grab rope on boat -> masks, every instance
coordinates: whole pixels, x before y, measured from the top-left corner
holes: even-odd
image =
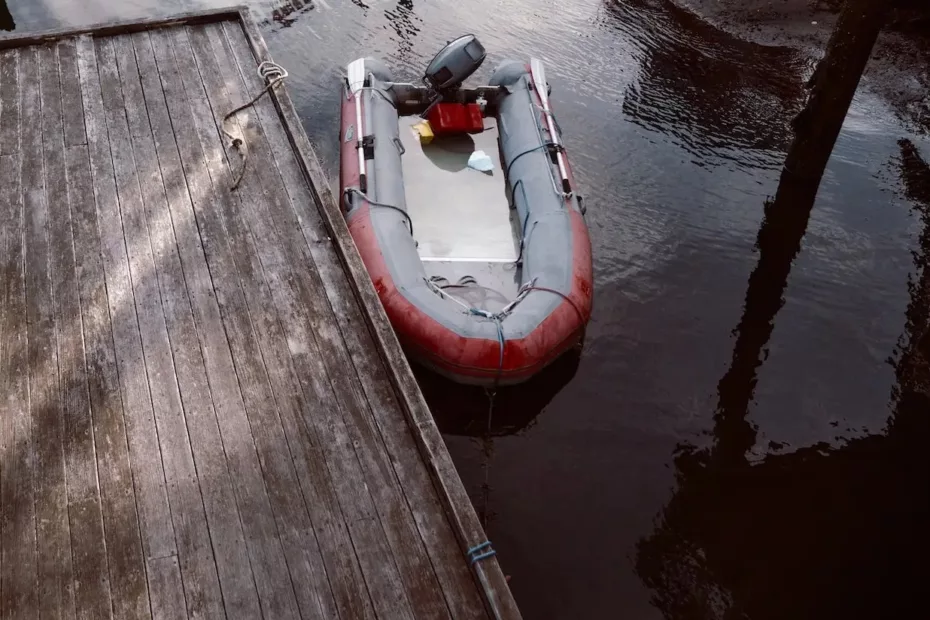
[[[459,288],[467,286],[463,282],[466,278],[475,279],[470,276],[463,277],[456,285],[449,284],[447,279],[440,276],[425,278],[428,287],[442,297],[450,300],[461,306],[468,315],[483,317],[494,322],[496,326],[500,351],[498,369],[494,386],[495,390],[503,372],[504,356],[506,341],[504,331],[503,322],[524,299],[533,291],[547,292],[559,296],[570,304],[577,314],[582,325],[586,324],[588,319],[574,300],[568,295],[553,288],[536,285],[537,277],[521,286],[516,297],[499,311],[494,313],[467,303],[458,297],[447,292],[446,288]],[[448,282],[444,285],[439,285],[443,281]]]
[[[521,152],[512,159],[505,170],[505,179],[510,178],[510,171],[512,167],[519,159],[525,155],[544,149],[551,153],[565,153],[565,149],[562,145],[549,141]],[[550,175],[555,192],[566,199],[572,195],[570,192],[564,192],[559,186],[550,168]],[[512,188],[511,206],[515,206],[515,201],[514,203],[516,184]]]
[[[230,190],[235,191],[243,179],[248,159],[248,146],[245,142],[244,131],[241,137],[235,136],[227,130],[226,125],[228,120],[239,112],[253,105],[265,94],[277,87],[288,76],[288,72],[282,67],[272,61],[264,61],[257,68],[258,75],[267,84],[256,96],[246,103],[239,106],[225,115],[221,124],[223,131],[232,141],[231,146],[239,152],[242,159],[242,165]]]
[[[412,220],[407,212],[399,207],[390,204],[382,203],[372,200],[368,195],[357,188],[350,187],[345,189],[345,194],[346,198],[353,193],[358,195],[363,200],[367,202],[370,206],[374,207],[391,209],[403,215],[408,225],[408,229],[412,238],[414,235]]]

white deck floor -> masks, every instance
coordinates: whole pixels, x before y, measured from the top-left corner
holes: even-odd
[[[457,296],[468,297],[471,303],[493,309],[503,306],[517,294],[519,270],[515,266],[519,250],[518,231],[506,195],[506,185],[497,142],[498,132],[495,119],[485,118],[485,131],[480,134],[437,137],[428,145],[421,145],[413,127],[420,119],[417,115],[400,118],[400,133],[405,152],[402,158],[407,210],[413,222],[419,253],[429,275],[441,275],[453,283],[466,274],[475,277],[483,291],[456,291]],[[483,150],[493,161],[494,169],[487,174],[467,166],[471,153]]]

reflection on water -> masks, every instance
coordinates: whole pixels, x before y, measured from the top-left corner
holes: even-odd
[[[488,421],[488,395],[484,389],[456,384],[418,366],[414,366],[414,372],[442,434],[481,438],[486,436],[497,437],[516,435],[530,428],[544,409],[561,390],[575,377],[580,361],[581,349],[575,349],[559,359],[525,384],[499,389],[495,395],[492,416]]]
[[[782,175],[775,199],[765,204],[765,216],[756,241],[759,259],[749,278],[742,317],[734,332],[736,339],[729,369],[718,384],[718,406],[714,417],[715,457],[725,462],[741,462],[756,442],[755,430],[747,423],[746,418],[757,380],[757,372],[763,361],[765,348],[768,344],[774,328],[774,320],[784,301],[784,294],[792,264],[799,252],[821,180],[798,179],[785,170]]]
[[[413,0],[398,0],[394,8],[384,8],[384,15],[397,36],[396,58],[398,62],[407,63],[412,61],[411,54],[413,47],[413,42],[420,32],[420,26],[417,25],[423,22],[414,12]]]
[[[14,30],[16,26],[13,18],[7,5],[6,0],[0,0],[0,29],[8,31]]]
[[[331,179],[337,179],[340,76],[347,62],[362,55],[381,56],[398,76],[417,81],[433,54],[458,33],[474,32],[488,48],[489,59],[474,80],[482,81],[503,58],[542,57],[574,170],[587,199],[597,282],[596,305],[583,354],[567,358],[525,387],[499,393],[488,430],[486,396],[417,372],[472,501],[491,519],[488,531],[526,618],[791,618],[851,616],[891,617],[907,601],[913,574],[901,549],[917,546],[926,509],[927,467],[918,459],[927,441],[927,350],[930,183],[916,146],[896,141],[907,133],[878,100],[857,98],[808,220],[810,188],[786,184],[774,200],[793,209],[763,211],[767,195],[775,194],[790,120],[801,103],[807,62],[791,50],[749,44],[707,25],[669,0],[248,0],[274,57],[291,73],[286,85]],[[22,32],[228,6],[232,0],[6,0]],[[791,445],[778,451],[768,443],[772,436]],[[899,342],[894,367],[882,364]],[[882,174],[881,166],[893,159],[894,174]],[[886,593],[887,610],[873,608]],[[919,235],[916,263],[909,251]]]
[[[781,158],[774,152],[787,147],[788,127],[802,97],[801,59],[793,49],[759,46],[725,34],[667,0],[604,0],[616,28],[639,43],[641,62],[640,79],[627,87],[622,110],[633,121],[651,130],[671,134],[700,159],[715,155],[738,160],[746,164],[769,165]]]
[[[785,455],[771,454],[754,463],[746,455],[756,442],[756,431],[746,418],[763,352],[771,337],[774,317],[780,308],[791,264],[798,251],[817,188],[808,183],[798,185],[785,175],[775,201],[769,207],[759,237],[760,260],[749,281],[744,312],[738,327],[731,366],[719,384],[713,446],[699,450],[688,444],[680,444],[675,459],[677,490],[659,517],[657,530],[638,544],[636,568],[643,581],[654,591],[653,602],[668,619],[703,618],[748,618],[752,619],[927,616],[928,602],[922,593],[930,571],[910,568],[916,558],[926,558],[930,513],[930,464],[926,456],[930,441],[930,218],[930,170],[911,142],[901,141],[900,169],[905,190],[921,220],[922,228],[908,287],[910,299],[904,335],[894,364],[896,380],[891,397],[891,413],[884,433],[851,439],[839,448],[820,443]]]
[[[282,27],[289,27],[293,25],[302,14],[315,8],[313,0],[277,0],[271,10],[270,17],[272,21],[278,24]]]
[[[906,331],[899,344],[899,354],[895,364],[898,381],[896,388],[899,399],[904,392],[918,390],[927,391],[928,386],[920,384],[929,377],[915,372],[926,370],[930,360],[930,168],[911,141],[903,139],[898,142],[901,150],[900,166],[905,194],[910,198],[921,221],[921,231],[918,242],[918,248],[913,254],[916,273],[909,276],[908,286],[910,298],[906,313]],[[928,406],[924,411],[930,411]]]
[[[445,437],[466,437],[478,440],[476,447],[480,450],[481,470],[481,482],[477,485],[478,493],[472,492],[472,500],[482,522],[487,527],[501,515],[494,507],[495,493],[495,439],[518,436],[529,432],[552,399],[576,376],[581,356],[581,347],[576,347],[554,362],[535,377],[522,385],[500,388],[491,396],[485,389],[455,384],[417,365],[413,366],[416,377],[438,426]]]

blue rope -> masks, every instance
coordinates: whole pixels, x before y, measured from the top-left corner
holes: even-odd
[[[505,339],[503,329],[502,321],[500,317],[496,317],[495,322],[497,327],[500,352],[499,361],[498,377],[502,372],[504,361]]]
[[[496,551],[491,548],[491,541],[486,541],[484,542],[472,547],[468,551],[468,556],[472,565],[479,561],[496,555]]]

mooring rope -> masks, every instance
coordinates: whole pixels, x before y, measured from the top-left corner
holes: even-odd
[[[489,506],[490,502],[490,471],[491,459],[493,455],[493,444],[492,425],[494,404],[496,393],[496,389],[486,389],[485,392],[488,398],[487,424],[482,442],[482,449],[483,457],[482,468],[484,476],[482,487],[482,502],[481,519],[482,525],[487,531],[490,510]]]
[[[264,61],[258,67],[257,72],[266,85],[255,97],[226,114],[223,119],[222,124],[223,131],[232,141],[231,146],[239,152],[242,159],[242,165],[230,190],[235,191],[243,179],[246,168],[249,153],[243,132],[242,137],[238,137],[229,132],[226,127],[227,121],[239,112],[253,105],[264,95],[272,90],[282,82],[288,75],[287,71],[279,65],[271,61]]]

